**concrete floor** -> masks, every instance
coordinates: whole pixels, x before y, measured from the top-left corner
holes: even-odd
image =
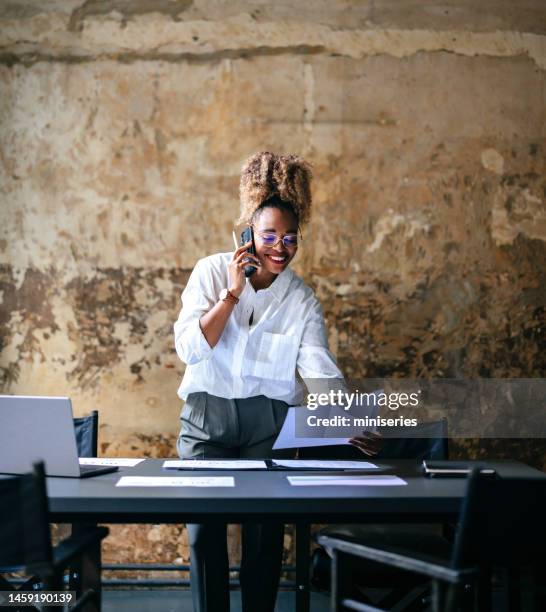
[[[193,612],[190,592],[185,590],[152,589],[148,590],[103,590],[103,603],[102,608],[103,612]],[[275,612],[295,612],[295,593],[291,591],[279,591]],[[317,593],[311,593],[311,612],[327,612],[329,608],[329,596]],[[241,612],[240,591],[231,591],[231,612]]]

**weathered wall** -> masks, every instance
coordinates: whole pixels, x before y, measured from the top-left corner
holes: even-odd
[[[231,247],[231,227],[237,212],[238,175],[242,161],[256,150],[299,153],[314,163],[314,219],[306,230],[295,268],[317,290],[326,310],[332,348],[347,376],[545,376],[544,326],[546,242],[546,7],[542,1],[361,1],[276,2],[19,0],[0,5],[0,160],[1,194],[0,265],[0,390],[11,393],[70,395],[77,414],[100,408],[102,454],[173,456],[180,404],[175,392],[183,371],[172,346],[172,325],[179,307],[179,297],[196,258]],[[128,558],[187,559],[187,549],[172,527],[118,529],[107,552]],[[546,449],[542,442],[473,441],[452,446],[459,454],[516,456],[546,469]],[[139,546],[122,548],[130,532]]]

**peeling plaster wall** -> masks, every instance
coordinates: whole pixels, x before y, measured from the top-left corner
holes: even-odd
[[[184,369],[172,347],[172,324],[178,313],[180,293],[197,258],[231,248],[232,221],[236,217],[238,178],[242,161],[254,151],[298,152],[314,163],[314,215],[294,267],[315,288],[325,307],[331,346],[347,376],[535,377],[545,375],[546,151],[546,7],[542,1],[367,1],[266,2],[21,0],[1,3],[0,17],[0,387],[6,393],[70,395],[77,415],[100,408],[100,451],[106,455],[174,456],[180,404],[175,393]],[[128,560],[187,560],[187,546],[180,527],[116,527],[104,554]],[[452,445],[454,456],[513,456],[546,469],[546,446],[541,441],[461,441]],[[230,542],[234,556],[238,536],[234,531]]]

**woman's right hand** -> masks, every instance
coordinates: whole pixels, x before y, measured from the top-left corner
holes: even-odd
[[[247,249],[251,247],[253,241],[249,241],[236,250],[228,267],[231,284],[228,290],[238,298],[244,290],[246,278],[244,272],[244,268],[249,265],[256,265],[257,267],[261,267],[261,262],[256,256],[247,252]]]

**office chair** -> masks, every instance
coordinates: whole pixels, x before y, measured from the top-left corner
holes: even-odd
[[[98,447],[98,411],[96,410],[91,412],[89,416],[81,417],[73,419],[75,431],[77,448],[78,448],[78,456],[87,458],[92,457],[97,457]]]
[[[32,577],[17,590],[10,581],[0,576],[0,590],[16,592],[23,590],[32,590],[39,585],[47,590],[63,590],[63,575],[66,568],[76,561],[82,566],[100,567],[100,550],[101,540],[109,533],[106,527],[98,527],[80,537],[69,537],[53,547],[50,539],[48,501],[46,490],[44,463],[35,463],[32,473],[0,479],[0,497],[2,501],[0,508],[0,566],[2,572],[8,572],[16,568],[21,568]],[[92,599],[96,601],[96,608],[100,610],[100,572],[92,571],[82,574],[82,593],[72,610],[77,610]]]
[[[97,457],[98,453],[98,432],[99,426],[98,422],[99,414],[97,410],[93,410],[88,416],[73,418],[78,456],[84,458]],[[75,590],[78,596],[81,594],[82,588],[80,581],[81,569],[77,564],[71,564],[69,572],[65,579],[68,583],[71,590]],[[67,535],[79,536],[78,525],[65,526],[59,525],[61,538]]]
[[[448,458],[448,444],[447,440],[448,430],[446,417],[439,420],[426,423],[421,423],[414,427],[398,428],[394,430],[398,435],[391,435],[384,430],[383,446],[379,454],[370,460],[414,459],[419,460],[444,460]],[[316,459],[361,460],[366,459],[362,452],[353,446],[346,445],[301,448],[298,452],[299,459]]]
[[[352,538],[330,535],[319,535],[319,543],[331,550],[333,555],[332,570],[331,610],[359,610],[363,612],[380,612],[385,609],[358,600],[355,585],[355,569],[360,576],[364,567],[369,568],[375,565],[395,568],[399,572],[420,575],[429,582],[432,594],[432,607],[435,612],[448,612],[462,608],[486,612],[492,610],[491,591],[491,568],[498,566],[508,570],[508,597],[510,610],[519,609],[521,596],[519,574],[523,567],[530,566],[535,570],[544,568],[543,550],[546,539],[546,478],[504,479],[491,479],[479,473],[475,468],[468,477],[466,494],[461,505],[455,542],[451,545],[444,539],[425,538],[410,548],[401,543],[387,543],[381,540]]]
[[[79,457],[96,457],[98,446],[98,411],[94,410],[88,416],[73,418],[77,448]],[[68,577],[71,590],[80,591],[79,577],[80,573],[78,569],[74,566]],[[13,563],[7,566],[0,562],[0,573],[24,573],[24,567]],[[77,535],[76,531],[68,526],[59,525],[59,531],[55,537],[65,538],[70,535]],[[41,580],[36,576],[28,576],[20,588],[29,589],[33,586],[39,586]]]
[[[443,460],[448,459],[447,418],[436,421],[423,423],[411,428],[396,428],[396,437],[386,434],[383,440],[383,446],[379,454],[370,460],[408,459],[423,460]],[[315,535],[315,541],[319,536],[332,534],[364,539],[367,535],[389,539],[403,538],[407,541],[418,541],[429,533],[435,534],[442,533],[447,534],[450,526],[444,525],[440,526],[424,524],[420,525],[400,523],[390,524],[354,524],[327,526]],[[311,582],[316,589],[324,591],[330,590],[331,563],[332,557],[325,548],[320,546],[313,551],[311,562]],[[356,447],[345,445],[300,449],[299,457],[307,459],[335,459],[362,460],[364,456]],[[392,588],[395,571],[374,567],[374,571],[367,576],[369,585],[378,588]],[[398,587],[390,592],[389,599],[395,599],[417,586],[415,578],[411,576],[409,580],[399,582]]]

